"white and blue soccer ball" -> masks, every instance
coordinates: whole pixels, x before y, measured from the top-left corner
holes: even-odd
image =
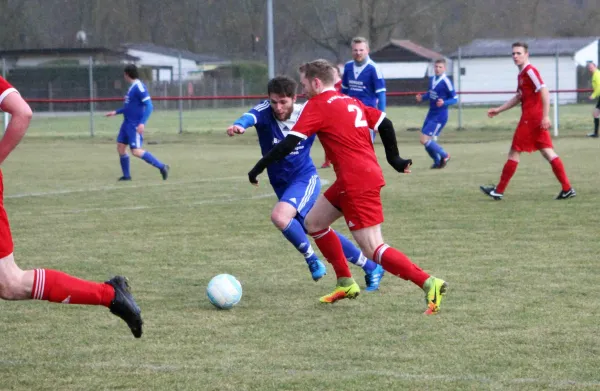
[[[239,281],[233,276],[229,274],[219,274],[211,279],[207,287],[207,295],[211,303],[219,309],[230,309],[240,301],[242,296],[242,287]]]

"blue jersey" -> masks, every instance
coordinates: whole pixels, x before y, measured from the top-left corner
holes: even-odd
[[[272,186],[277,189],[287,185],[297,180],[311,177],[317,174],[316,169],[310,155],[310,149],[314,141],[315,135],[300,142],[293,152],[278,162],[271,164],[267,169],[268,175]],[[244,114],[243,118],[247,116],[251,116],[250,126],[256,127],[262,154],[264,157],[274,146],[285,138],[295,123],[300,113],[302,106],[298,104],[294,104],[294,109],[289,120],[285,121],[278,121],[273,114],[269,101],[268,100],[256,106],[248,112]],[[244,127],[249,127],[237,121],[235,124]]]
[[[386,91],[385,82],[383,75],[377,64],[368,58],[366,62],[363,66],[357,66],[354,61],[350,61],[345,64],[342,79],[342,93],[358,99],[367,106],[373,107],[377,108],[377,94]]]
[[[145,121],[144,116],[146,111],[146,107],[151,98],[146,87],[142,81],[137,78],[131,85],[126,95],[125,96],[124,107],[116,112],[124,114],[124,121],[137,125]]]
[[[448,106],[457,103],[457,98],[456,93],[453,87],[452,83],[446,75],[446,73],[438,76],[433,76],[429,78],[429,88],[427,93],[423,95],[423,100],[429,99],[430,107],[428,116],[448,117]],[[438,99],[444,100],[444,105],[441,107],[437,107],[436,103]]]

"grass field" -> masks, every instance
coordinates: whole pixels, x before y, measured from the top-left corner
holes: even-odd
[[[554,141],[579,196],[566,202],[553,200],[560,189],[548,165],[539,154],[525,155],[502,203],[482,196],[477,186],[498,181],[519,110],[489,121],[482,107],[465,110],[465,130],[455,131],[456,111],[442,140],[453,158],[446,170],[429,170],[430,161],[418,142],[418,133],[405,130],[420,125],[426,111],[412,108],[390,108],[389,116],[397,126],[401,154],[414,158],[413,174],[399,177],[384,163],[387,185],[382,194],[386,219],[383,230],[387,242],[404,251],[421,267],[448,281],[451,289],[438,316],[425,317],[422,291],[408,282],[386,275],[379,292],[362,294],[357,300],[321,306],[316,299],[334,287],[333,270],[321,282],[313,283],[303,260],[270,223],[269,214],[275,199],[264,175],[259,189],[248,185],[246,174],[260,156],[253,131],[231,140],[224,135],[225,128],[243,109],[185,112],[185,133],[178,135],[177,113],[156,112],[150,120],[146,137],[148,149],[172,166],[170,179],[163,183],[158,172],[141,161],[132,161],[133,183],[116,183],[120,170],[113,140],[120,121],[96,117],[96,138],[88,138],[88,117],[36,117],[27,138],[3,166],[7,207],[15,240],[17,261],[22,268],[55,268],[83,278],[102,281],[116,274],[128,275],[145,320],[144,338],[135,341],[124,323],[103,308],[61,305],[36,302],[0,302],[0,390],[495,390],[600,389],[600,362],[598,258],[599,253],[600,149],[598,141],[584,138],[591,125],[590,106],[561,107],[561,137]],[[244,295],[240,304],[231,311],[217,311],[205,297],[205,287],[212,275],[231,272],[243,283]],[[316,143],[312,153],[316,164],[322,161],[322,148]],[[332,170],[320,170],[323,179],[333,180]],[[351,268],[364,287],[362,270]],[[385,163],[381,144],[375,148]],[[341,223],[334,226],[347,234]]]

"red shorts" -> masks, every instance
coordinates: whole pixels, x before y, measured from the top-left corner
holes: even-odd
[[[535,120],[534,121],[521,119],[514,134],[511,148],[516,151],[521,152],[532,152],[547,148],[553,148],[551,136],[549,131],[541,128],[539,122]]]
[[[341,189],[337,181],[325,191],[324,196],[332,205],[342,212],[347,225],[351,231],[381,224],[384,220],[382,205],[380,195],[381,186],[372,189],[350,192]]]
[[[3,203],[3,186],[2,173],[0,170],[0,258],[3,258],[13,253],[13,242],[8,219]]]

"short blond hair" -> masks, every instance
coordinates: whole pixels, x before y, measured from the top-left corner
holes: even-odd
[[[328,61],[323,59],[318,59],[313,61],[302,64],[299,68],[299,72],[304,74],[307,79],[312,80],[316,78],[320,80],[325,84],[333,84],[335,80],[335,66]]]
[[[352,39],[352,44],[365,43],[368,48],[369,46],[369,42],[365,37],[357,36]]]

